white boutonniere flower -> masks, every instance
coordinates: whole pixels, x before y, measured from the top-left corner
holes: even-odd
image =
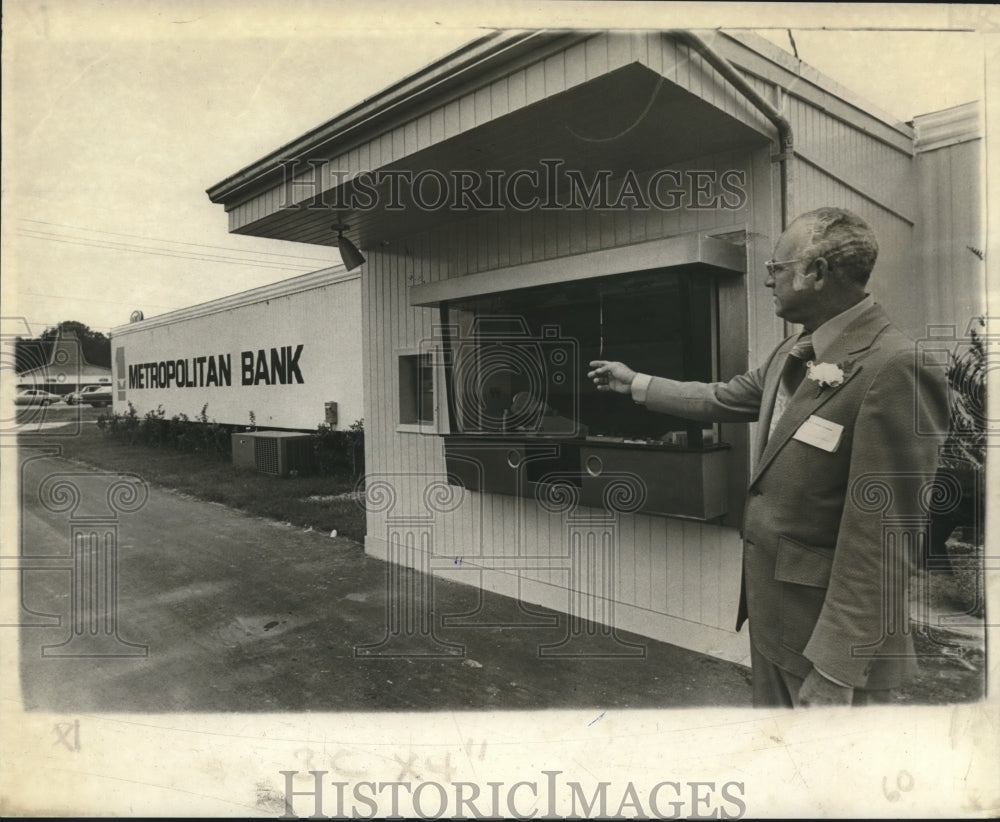
[[[843,383],[845,376],[844,372],[840,365],[836,363],[816,363],[810,360],[807,364],[807,378],[817,383],[820,388],[829,387],[837,387]]]

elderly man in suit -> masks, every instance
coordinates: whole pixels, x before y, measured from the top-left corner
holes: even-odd
[[[907,562],[883,542],[882,512],[858,501],[858,485],[875,473],[893,501],[894,514],[922,515],[914,478],[933,478],[939,440],[922,433],[947,430],[947,388],[940,374],[919,372],[914,343],[902,334],[865,290],[879,250],[872,230],[860,217],[844,209],[822,208],[796,218],[776,242],[765,285],[773,290],[777,316],[804,329],[784,340],[760,367],[723,383],[682,382],[639,374],[621,362],[593,361],[589,375],[601,390],[628,394],[651,410],[702,421],[759,421],[754,463],[743,520],[743,585],[737,629],[749,618],[754,706],[799,706],[885,702],[915,665],[911,633],[892,610],[906,591]]]

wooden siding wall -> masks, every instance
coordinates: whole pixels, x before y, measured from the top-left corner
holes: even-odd
[[[428,282],[449,276],[458,276],[621,246],[692,232],[709,232],[742,229],[748,218],[749,206],[737,210],[684,208],[666,212],[652,207],[647,211],[585,212],[556,211],[498,212],[470,216],[447,227],[438,237],[406,246],[414,254],[426,249],[428,258],[441,261],[443,269],[432,266],[429,271],[415,273],[416,278]],[[752,198],[752,170],[747,162],[745,150],[669,164],[669,168],[681,172],[700,170],[721,173],[736,169],[747,176],[746,190],[749,202]],[[653,171],[636,175],[643,189]]]
[[[424,488],[445,474],[442,441],[436,436],[397,431],[398,388],[396,354],[433,337],[437,311],[408,306],[407,285],[630,244],[689,231],[748,230],[748,268],[742,316],[750,364],[759,361],[785,333],[763,283],[763,265],[780,230],[776,169],[766,149],[702,158],[676,167],[745,168],[749,203],[740,211],[627,212],[608,217],[593,213],[479,214],[441,226],[432,233],[404,238],[370,253],[365,273],[364,310],[366,332],[367,462],[370,480],[395,487],[393,507],[375,506],[368,516],[368,550],[383,555],[396,524],[426,517],[439,567],[460,562],[472,567],[550,561],[556,568],[508,571],[513,575],[564,590],[571,585],[570,575],[558,558],[567,554],[572,518],[563,513],[549,513],[532,500],[470,492],[447,513],[430,510]],[[771,99],[784,105],[794,125],[799,153],[792,193],[793,215],[826,204],[854,208],[876,227],[882,247],[877,294],[911,330],[921,302],[906,274],[912,267],[912,159],[906,152],[868,135],[862,123],[847,123],[826,113],[823,107],[785,94],[775,85],[755,77],[751,81]],[[345,166],[352,171],[375,168],[613,68],[638,60],[764,133],[772,133],[769,123],[693,55],[660,34],[602,35],[499,80],[476,93],[429,112],[378,141],[347,153]],[[656,637],[662,619],[731,630],[739,585],[740,543],[734,528],[631,514],[615,523],[615,600],[648,614],[647,633]],[[456,577],[475,583],[477,571],[459,571]]]
[[[369,256],[365,274],[366,376],[366,464],[369,480],[394,485],[395,508],[371,512],[368,521],[369,549],[380,554],[395,521],[432,516],[433,551],[449,562],[459,561],[467,568],[500,564],[521,556],[527,565],[550,564],[559,568],[521,571],[521,577],[568,590],[570,572],[560,557],[567,554],[573,515],[547,512],[536,501],[501,495],[468,493],[458,509],[437,515],[426,506],[424,488],[445,474],[442,440],[436,436],[397,430],[399,401],[396,356],[401,349],[413,349],[434,338],[437,310],[409,307],[408,285],[434,281],[456,272],[473,273],[516,264],[566,256],[694,231],[740,231],[757,223],[751,204],[757,200],[755,186],[763,189],[759,199],[767,203],[771,168],[765,152],[742,156],[729,152],[670,167],[746,171],[748,203],[742,210],[695,210],[622,212],[606,220],[591,212],[548,212],[478,215],[430,234],[407,238]],[[739,582],[740,544],[733,528],[638,515],[622,516],[615,525],[616,601],[659,615],[666,615],[727,630],[733,623]]]
[[[795,160],[789,200],[791,218],[824,205],[848,208],[863,217],[875,230],[880,246],[879,258],[870,283],[870,292],[884,305],[897,325],[914,338],[924,337],[927,322],[936,322],[928,308],[934,297],[931,284],[915,269],[916,224],[927,204],[935,204],[939,195],[932,190],[918,190],[914,155],[899,139],[883,139],[860,112],[851,119],[835,115],[822,104],[755,76],[749,78],[755,89],[784,109],[793,129]]]
[[[972,248],[985,253],[985,237],[982,218],[981,200],[983,188],[982,140],[975,139],[921,153],[917,157],[919,202],[917,278],[924,283],[930,312],[926,320],[934,324],[955,326],[958,335],[963,336],[971,319],[986,312],[986,264]]]
[[[914,233],[912,224],[889,213],[840,181],[801,162],[796,169],[796,202],[800,213],[825,205],[847,208],[858,214],[874,228],[879,244],[879,257],[869,284],[869,290],[878,302],[884,306],[896,324],[905,332],[915,337],[922,336],[927,319],[927,305],[923,287],[914,269]]]

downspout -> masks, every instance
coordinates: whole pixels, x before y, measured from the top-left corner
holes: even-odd
[[[790,122],[775,106],[757,92],[726,58],[717,52],[697,35],[690,31],[677,30],[669,32],[671,36],[693,49],[710,65],[730,83],[775,126],[778,135],[779,153],[774,157],[780,164],[780,183],[781,223],[782,231],[787,227],[791,209],[791,186],[793,178],[793,136]]]

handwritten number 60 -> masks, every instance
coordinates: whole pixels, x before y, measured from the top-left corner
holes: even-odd
[[[891,802],[899,801],[902,792],[910,792],[914,787],[914,780],[911,774],[907,770],[902,770],[897,774],[896,781],[896,788],[890,791],[887,781],[887,777],[883,777],[882,787],[885,797]]]

